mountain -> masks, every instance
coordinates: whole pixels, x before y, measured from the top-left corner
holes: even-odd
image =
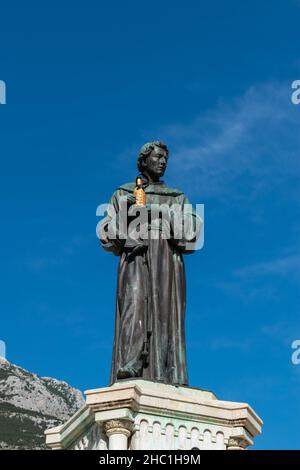
[[[58,425],[66,421],[80,408],[84,405],[84,400],[80,391],[73,388],[65,382],[51,378],[41,377],[11,363],[0,357],[0,449],[46,449],[45,442],[44,430]]]

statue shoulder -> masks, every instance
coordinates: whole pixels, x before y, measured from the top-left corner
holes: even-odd
[[[133,193],[136,185],[134,184],[136,183],[133,182],[129,183],[125,183],[117,187],[117,190],[123,190],[127,192]]]
[[[173,188],[164,184],[160,187],[161,194],[164,194],[172,196],[184,196],[184,193],[178,189],[177,188]]]

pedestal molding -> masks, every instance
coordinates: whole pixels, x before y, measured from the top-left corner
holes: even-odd
[[[261,433],[262,421],[247,403],[219,401],[213,393],[194,388],[169,386],[165,384],[138,379],[117,383],[110,387],[86,391],[86,405],[65,424],[56,428],[46,431],[46,444],[53,449],[65,448],[96,449],[126,449],[129,445],[131,449],[188,449],[195,447],[202,449],[243,449],[252,444],[255,437]]]

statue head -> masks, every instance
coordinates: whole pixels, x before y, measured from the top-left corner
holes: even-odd
[[[166,169],[168,158],[169,152],[167,146],[163,143],[159,141],[147,142],[149,143],[144,144],[140,150],[137,163],[139,172],[146,176],[149,181],[159,181],[159,178],[162,177]]]

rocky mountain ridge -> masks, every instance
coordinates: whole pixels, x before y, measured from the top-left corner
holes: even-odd
[[[11,363],[0,357],[0,449],[46,449],[44,433],[45,429],[56,426],[66,421],[80,408],[84,405],[84,400],[81,392],[64,382],[53,378],[45,377],[41,377]]]

